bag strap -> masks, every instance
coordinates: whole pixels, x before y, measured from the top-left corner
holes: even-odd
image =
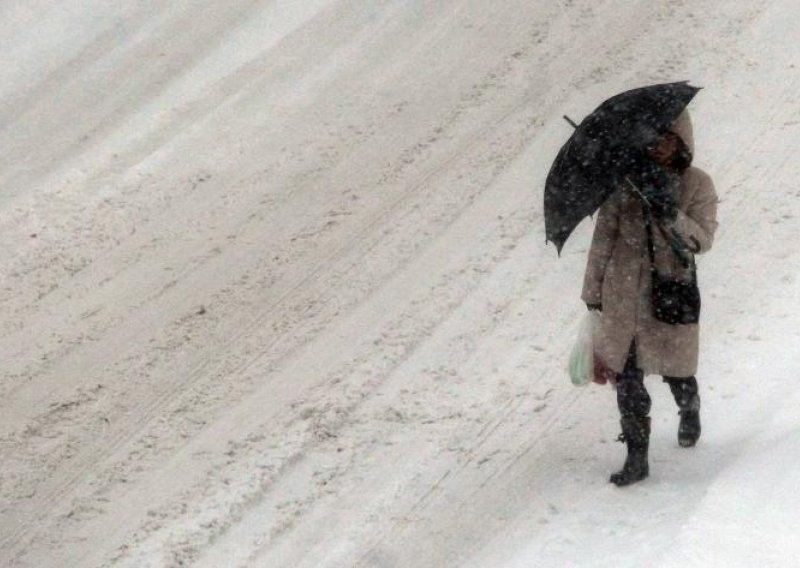
[[[655,276],[657,273],[655,265],[655,257],[652,230],[652,222],[651,215],[646,205],[643,205],[643,215],[647,237],[648,252],[650,261],[651,272]]]

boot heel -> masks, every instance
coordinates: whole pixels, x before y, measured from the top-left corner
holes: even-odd
[[[698,384],[695,377],[681,378],[665,377],[664,380],[669,386],[679,410],[680,419],[677,437],[680,447],[692,447],[696,445],[701,433],[701,428],[699,415],[700,403]]]
[[[681,415],[678,434],[678,439],[680,447],[692,447],[696,445],[701,433],[701,427],[699,415],[699,411],[694,410],[680,411]]]

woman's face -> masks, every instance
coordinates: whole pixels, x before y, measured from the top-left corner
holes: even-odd
[[[667,132],[658,139],[655,144],[648,148],[648,153],[651,158],[659,164],[663,166],[668,166],[672,161],[679,149],[679,137],[675,133]]]

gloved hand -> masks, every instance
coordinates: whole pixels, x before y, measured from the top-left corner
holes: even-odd
[[[651,213],[656,219],[664,221],[673,221],[677,218],[678,208],[677,200],[668,190],[655,185],[647,184],[642,187],[641,192],[647,202]]]
[[[602,312],[602,304],[600,303],[586,303],[587,307],[589,311],[597,311]]]

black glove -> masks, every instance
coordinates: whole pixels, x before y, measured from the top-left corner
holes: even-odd
[[[678,205],[676,200],[672,193],[665,189],[654,185],[647,184],[642,187],[641,191],[653,216],[657,219],[665,221],[672,221],[676,219],[678,211]]]
[[[587,307],[589,311],[598,311],[602,312],[602,304],[600,303],[586,303]]]

